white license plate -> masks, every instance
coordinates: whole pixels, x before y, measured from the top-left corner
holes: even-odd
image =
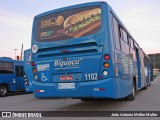
[[[58,83],[58,89],[75,89],[75,83]]]

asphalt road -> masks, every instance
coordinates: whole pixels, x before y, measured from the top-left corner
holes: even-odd
[[[49,113],[51,114],[51,111],[156,111],[160,111],[160,80],[156,80],[151,84],[153,85],[149,86],[147,90],[141,90],[136,93],[136,99],[133,101],[126,101],[109,99],[105,99],[88,102],[82,102],[78,99],[61,99],[57,98],[43,99],[36,99],[32,93],[28,94],[24,94],[20,93],[16,94],[10,94],[9,96],[0,98],[0,111],[50,111]],[[62,117],[62,118],[58,117],[56,120],[65,120],[67,119]],[[95,119],[98,120],[94,117],[93,119],[90,117],[86,120]],[[75,117],[71,118],[67,118],[70,119],[75,119]],[[149,120],[151,118],[147,117],[149,118],[144,118]],[[6,118],[0,118],[1,119],[8,119]],[[159,119],[157,118],[153,117],[155,118],[153,119]],[[118,119],[117,117],[114,119]],[[52,118],[47,118],[50,119]]]

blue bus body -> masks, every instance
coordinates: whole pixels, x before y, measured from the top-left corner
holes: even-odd
[[[23,61],[14,60],[10,58],[4,57],[0,57],[0,91],[1,95],[0,96],[4,96],[7,95],[8,92],[13,92],[20,91],[24,90],[24,86],[23,71]]]
[[[51,11],[38,15],[34,18],[32,36],[32,59],[35,64],[32,69],[35,69],[34,75],[35,79],[33,82],[33,90],[35,97],[40,98],[54,97],[73,98],[87,99],[88,98],[115,98],[115,99],[127,97],[128,96],[133,98],[134,91],[144,88],[146,88],[148,83],[150,83],[150,80],[146,80],[146,76],[150,76],[148,75],[152,72],[145,72],[151,70],[149,64],[145,65],[149,67],[144,67],[144,57],[146,56],[135,40],[133,39],[131,35],[108,4],[104,2],[92,2],[63,8]],[[83,19],[85,13],[91,17]],[[84,29],[82,27],[86,25],[91,25]],[[75,21],[78,19],[82,20],[79,22]],[[70,20],[73,23],[66,23]],[[94,25],[91,21],[96,22]],[[148,62],[150,62],[149,58],[147,57]],[[96,24],[98,26],[99,23],[99,27],[96,28]],[[89,15],[90,13],[95,15]],[[82,16],[79,18],[76,16]],[[125,34],[127,35],[125,39]],[[75,18],[71,17],[75,16]]]
[[[28,92],[33,92],[33,91],[32,88],[33,90],[32,84],[33,78],[34,80],[33,76],[31,62],[31,49],[28,49],[24,51],[24,79],[25,91]]]

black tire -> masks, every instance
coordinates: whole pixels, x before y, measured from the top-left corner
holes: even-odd
[[[90,98],[81,98],[83,99],[79,99],[83,102],[87,102],[96,101],[94,99]]]
[[[147,87],[148,85],[144,87],[143,86],[142,90],[147,90]]]
[[[0,97],[5,97],[7,95],[8,91],[8,89],[6,85],[0,85]]]
[[[125,100],[129,101],[133,101],[135,99],[135,95],[136,89],[135,90],[136,86],[135,88],[135,82],[133,82],[132,87],[132,93],[125,98]]]
[[[151,82],[146,85],[151,86]]]

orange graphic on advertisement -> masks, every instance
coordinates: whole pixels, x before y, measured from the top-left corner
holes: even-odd
[[[64,21],[64,17],[60,15],[60,16],[57,17],[56,21],[56,25],[62,25]]]

